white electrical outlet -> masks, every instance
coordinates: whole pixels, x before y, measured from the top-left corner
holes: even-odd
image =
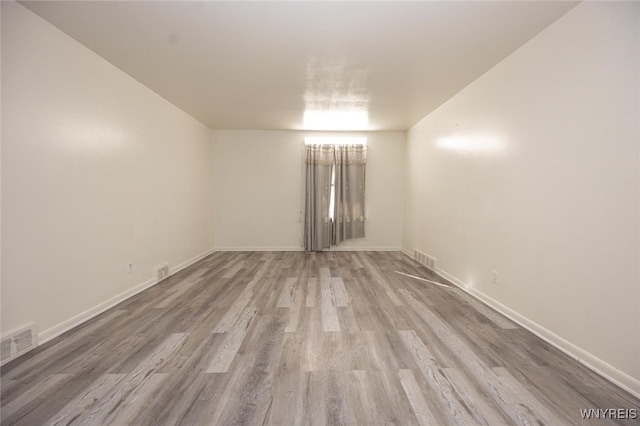
[[[497,271],[493,271],[492,274],[493,274],[493,278],[492,280],[493,284],[498,285],[499,281],[498,273]]]
[[[157,280],[160,281],[167,278],[169,275],[169,266],[166,264],[159,266],[156,268],[156,272]]]

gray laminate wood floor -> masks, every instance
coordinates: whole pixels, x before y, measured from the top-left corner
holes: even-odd
[[[457,288],[448,289],[396,273],[401,272],[430,279],[438,279],[411,259],[397,252],[331,252],[308,254],[297,252],[218,252],[2,368],[1,375],[2,425],[78,424],[89,425],[282,425],[315,424],[321,425],[506,424],[638,424],[638,420],[582,420],[580,409],[640,409],[640,402],[500,315],[477,302]]]

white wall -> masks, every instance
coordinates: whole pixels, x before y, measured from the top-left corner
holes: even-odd
[[[585,2],[578,6],[408,131],[404,247],[408,251],[418,248],[437,258],[441,269],[469,287],[472,292],[502,308],[523,323],[632,390],[640,394],[639,159],[639,92],[639,29],[640,5],[636,3]],[[493,270],[499,272],[499,285],[491,284]]]
[[[303,192],[303,140],[314,133],[293,131],[217,131],[213,132],[214,152],[214,190],[216,198],[215,219],[215,246],[217,250],[263,249],[286,250],[302,250]],[[338,249],[360,248],[375,249],[400,249],[402,236],[403,170],[405,134],[401,132],[373,132],[360,134],[368,138],[368,160],[366,174],[366,238],[341,243]]]
[[[211,146],[209,129],[20,5],[12,2],[2,3],[2,335],[33,321],[45,340],[123,297],[153,282],[155,267],[166,262],[173,270],[205,253],[213,247]],[[130,261],[134,272],[127,273]]]

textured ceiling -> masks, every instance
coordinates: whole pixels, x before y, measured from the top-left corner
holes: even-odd
[[[526,1],[329,2],[83,1],[22,1],[24,5],[140,82],[214,129],[320,129],[327,126],[311,111],[330,112],[330,117],[343,120],[329,125],[332,129],[377,130],[406,130],[575,6],[578,2]]]

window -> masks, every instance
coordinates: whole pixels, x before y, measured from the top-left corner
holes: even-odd
[[[305,137],[305,145],[367,145],[367,137],[334,137],[336,136],[324,137]],[[335,175],[336,169],[334,164],[331,173],[331,187],[328,216],[332,221],[334,220],[335,206]]]
[[[324,249],[348,239],[364,237],[364,228],[365,216],[364,211],[365,169],[367,153],[366,137],[310,137],[305,139],[305,174],[306,178],[305,191],[305,219],[304,238],[306,251],[315,251]]]

